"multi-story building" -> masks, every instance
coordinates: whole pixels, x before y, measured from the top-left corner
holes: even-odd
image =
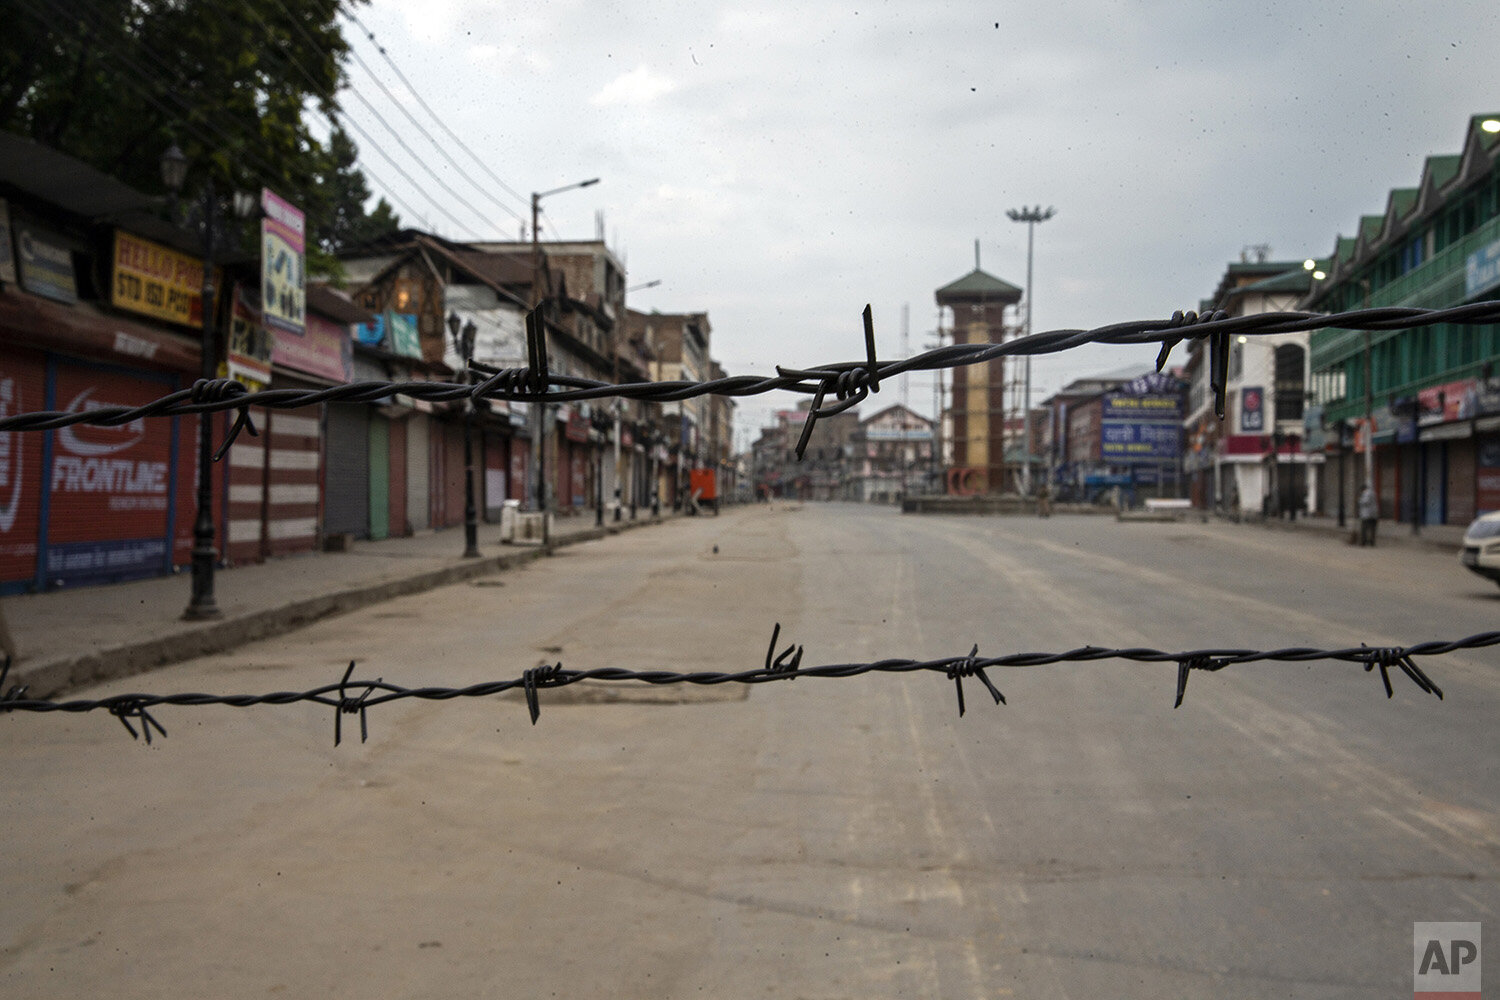
[[[721,500],[734,498],[738,494],[737,465],[734,459],[734,443],[733,424],[735,405],[733,397],[714,395],[708,397],[708,424],[706,458],[705,466],[715,469],[717,477],[717,491]],[[727,371],[716,361],[710,361],[710,378],[717,380],[727,377]]]
[[[616,382],[631,359],[625,322],[625,269],[619,257],[601,239],[590,241],[523,242],[481,241],[471,244],[472,248],[537,272],[539,281],[528,304],[546,299],[554,305],[546,311],[550,369],[560,374]],[[623,497],[635,451],[620,447],[620,463],[614,462],[614,436],[617,425],[623,437],[635,408],[604,401],[546,405],[545,463],[549,469],[548,486],[555,498],[553,505],[563,511],[577,511],[612,502],[618,488]]]
[[[1412,524],[1464,524],[1479,511],[1500,509],[1500,382],[1493,371],[1500,354],[1500,326],[1449,323],[1423,327],[1369,332],[1332,328],[1314,331],[1310,339],[1312,389],[1331,448],[1343,470],[1339,493],[1351,505],[1361,483],[1371,481],[1379,498],[1381,516]],[[1339,237],[1326,268],[1321,267],[1304,304],[1307,309],[1331,312],[1380,307],[1441,308],[1500,298],[1500,115],[1474,115],[1467,124],[1461,153],[1428,157],[1416,187],[1391,190],[1383,214],[1362,217],[1355,237]]]
[[[1205,342],[1192,339],[1187,346],[1188,401],[1184,424],[1184,468],[1194,504],[1237,516],[1289,514],[1320,510],[1321,449],[1305,447],[1304,421],[1308,372],[1307,333],[1298,332],[1236,337],[1231,341],[1223,421],[1216,416]],[[1263,247],[1254,261],[1248,252],[1227,267],[1213,295],[1200,303],[1200,313],[1222,310],[1231,317],[1295,310],[1314,280],[1306,261],[1270,261]]]
[[[752,448],[754,488],[758,496],[818,500],[857,499],[854,475],[858,462],[854,442],[861,424],[857,407],[817,419],[810,434],[801,460],[796,456],[795,449],[804,429],[812,400],[801,399],[794,410],[777,411],[773,425],[764,428]]]
[[[468,421],[476,471],[476,505],[484,518],[497,521],[503,501],[532,498],[532,436],[527,403],[494,403],[472,414],[459,402],[438,404],[399,395],[376,409],[361,403],[329,403],[330,466],[328,480],[336,529],[360,537],[377,538],[463,524],[465,513],[464,423]],[[506,367],[525,365],[524,314],[533,276],[529,262],[506,260],[419,230],[396,231],[372,246],[354,250],[341,259],[353,301],[379,319],[357,329],[353,376],[359,379],[458,378],[464,366],[452,341],[451,320],[476,326],[474,360]]]
[[[894,404],[860,421],[850,441],[852,455],[849,497],[863,502],[898,503],[908,494],[922,491],[932,463],[933,422],[901,404]]]
[[[662,503],[678,508],[687,492],[690,470],[706,468],[711,444],[708,436],[713,410],[712,397],[698,396],[687,400],[665,403],[660,406],[654,434],[657,462],[655,490]],[[710,355],[711,327],[706,313],[644,313],[627,309],[626,324],[629,335],[651,345],[654,358],[651,375],[654,381],[707,381],[714,367]]]

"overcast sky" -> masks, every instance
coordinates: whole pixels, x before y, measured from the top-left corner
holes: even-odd
[[[715,356],[736,375],[862,356],[860,310],[871,302],[881,352],[899,356],[902,308],[909,305],[911,353],[930,341],[938,319],[933,290],[971,271],[977,238],[984,270],[1024,287],[1027,227],[1007,220],[1007,208],[1052,205],[1058,214],[1035,231],[1035,330],[1092,326],[1195,308],[1245,247],[1268,243],[1274,260],[1326,255],[1362,214],[1380,214],[1390,188],[1416,185],[1427,154],[1459,152],[1469,115],[1500,111],[1500,7],[1491,2],[1216,3],[1212,2],[897,3],[809,0],[767,8],[647,1],[378,0],[357,12],[420,95],[519,197],[504,192],[460,151],[452,151],[468,178],[435,155],[431,167],[485,217],[463,231],[356,135],[377,189],[395,196],[404,221],[454,238],[517,237],[532,193],[599,176],[600,185],[545,198],[544,238],[594,238],[596,210],[604,213],[608,243],[627,260],[629,283],[662,282],[628,297],[633,309],[708,312]],[[1153,351],[1090,348],[1034,362],[1036,400],[1073,377],[1153,361]],[[416,149],[425,142],[360,65],[350,63],[351,82]],[[394,93],[423,115],[370,41],[349,30],[356,51]],[[453,216],[473,217],[391,142],[390,153]],[[346,95],[345,109],[373,138],[389,135],[361,101]],[[930,413],[933,393],[925,375],[909,389],[912,406]],[[746,422],[759,423],[769,401],[743,400]],[[871,402],[900,401],[894,385]]]

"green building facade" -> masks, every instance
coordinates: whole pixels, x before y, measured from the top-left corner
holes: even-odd
[[[1480,511],[1500,509],[1500,380],[1493,371],[1500,356],[1500,325],[1441,324],[1421,328],[1366,332],[1334,328],[1313,331],[1310,338],[1311,394],[1319,409],[1335,476],[1342,476],[1346,511],[1351,511],[1360,484],[1369,478],[1379,495],[1382,517],[1410,524],[1466,524]],[[1428,157],[1418,187],[1391,190],[1383,215],[1362,217],[1356,237],[1340,237],[1325,268],[1318,271],[1304,308],[1332,313],[1388,306],[1438,309],[1500,298],[1500,114],[1471,117],[1461,154]]]

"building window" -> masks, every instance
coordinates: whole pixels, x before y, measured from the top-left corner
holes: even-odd
[[[1275,348],[1275,420],[1301,420],[1303,416],[1305,381],[1304,371],[1306,352],[1299,344],[1282,344]]]

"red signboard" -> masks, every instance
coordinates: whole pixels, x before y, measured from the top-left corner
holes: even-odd
[[[529,449],[517,440],[513,440],[511,448],[510,465],[509,498],[513,499],[522,500],[526,499],[524,491],[528,478],[526,468]]]
[[[1471,418],[1479,414],[1478,384],[1475,379],[1469,379],[1432,387],[1419,391],[1417,398],[1417,419],[1419,424],[1424,426]]]
[[[565,435],[568,440],[585,444],[589,439],[590,420],[575,409],[568,412],[565,430]]]
[[[37,559],[44,434],[36,432],[0,431],[0,583],[29,582],[34,578]],[[40,355],[29,352],[5,353],[0,359],[0,418],[44,410],[45,367]]]
[[[156,573],[165,568],[169,554],[167,539],[172,478],[172,421],[143,418],[121,426],[109,427],[78,424],[55,431],[48,480],[50,499],[45,573],[48,583],[73,583]],[[166,387],[160,382],[115,372],[68,366],[58,369],[54,387],[55,409],[72,413],[117,406],[139,406],[157,399]]]
[[[302,333],[297,333],[277,328],[272,330],[272,361],[275,365],[319,376],[335,382],[350,381],[352,360],[352,339],[349,329],[314,314],[309,314],[306,319],[306,328]]]

